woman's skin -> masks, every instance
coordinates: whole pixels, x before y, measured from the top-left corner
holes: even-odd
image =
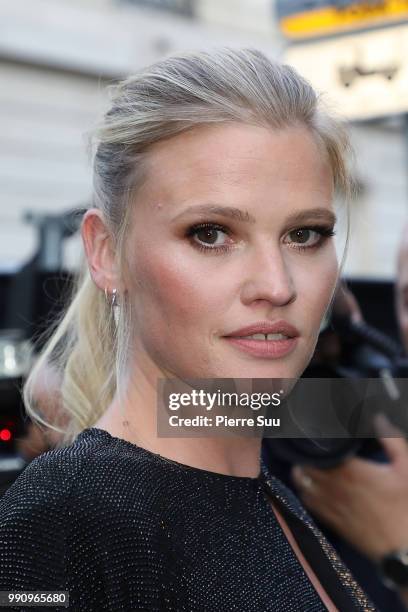
[[[86,213],[82,227],[82,234],[92,277],[101,290],[118,290],[119,302],[126,291],[133,313],[133,325],[124,397],[115,399],[95,426],[175,461],[198,468],[230,475],[256,477],[260,472],[260,437],[159,438],[157,434],[156,409],[157,379],[166,376],[189,378],[298,378],[310,360],[317,342],[320,324],[335,289],[338,275],[338,264],[333,238],[320,232],[333,230],[335,219],[333,208],[333,177],[326,155],[305,127],[291,127],[280,131],[240,124],[200,127],[152,146],[148,159],[144,184],[135,195],[126,250],[126,268],[121,275],[114,257],[114,248],[101,213],[94,208]],[[255,357],[231,344],[224,336],[258,321],[274,322],[282,318],[296,327],[300,335],[293,351],[280,358]],[[270,503],[295,553],[328,610],[337,610],[293,538],[288,525]],[[201,223],[214,224],[209,235],[195,227]]]
[[[114,256],[114,246],[100,210],[90,209],[83,218],[82,235],[92,278],[101,291],[117,289],[120,300],[126,291],[133,310],[133,333],[123,401],[116,398],[95,426],[176,461],[196,467],[232,475],[257,477],[260,470],[260,438],[237,437],[197,438],[158,438],[156,418],[156,382],[165,375],[186,378],[298,378],[312,357],[318,337],[320,323],[334,291],[338,274],[338,264],[333,237],[321,236],[320,227],[332,230],[335,219],[333,208],[333,177],[325,152],[305,127],[292,127],[280,130],[235,123],[197,128],[153,145],[148,156],[143,186],[135,194],[126,250],[126,268],[121,274]],[[247,325],[261,321],[272,322],[283,319],[296,326],[300,334],[295,350],[280,359],[254,357],[232,345],[224,336]],[[214,223],[209,239],[203,231],[194,232],[194,225]],[[320,230],[297,232],[301,228],[316,228]],[[210,243],[216,241],[217,251]]]

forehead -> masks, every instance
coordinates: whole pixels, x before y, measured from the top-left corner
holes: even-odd
[[[292,202],[299,208],[319,199],[320,204],[331,205],[333,192],[333,177],[326,153],[309,131],[303,127],[292,127],[279,130],[237,123],[198,127],[155,144],[148,153],[146,163],[146,180],[137,199],[164,214],[179,213],[185,205],[213,200],[230,206],[242,206],[255,212],[269,203],[284,209]]]

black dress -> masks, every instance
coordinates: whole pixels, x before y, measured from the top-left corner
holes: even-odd
[[[259,478],[230,476],[202,470],[171,461],[97,428],[88,428],[82,432],[70,446],[48,452],[33,460],[0,500],[0,591],[70,591],[70,610],[88,612],[110,611],[247,612],[320,612],[326,609],[289,544],[271,508],[268,498],[274,499],[289,525],[303,552],[340,612],[375,610],[293,494],[263,466]],[[51,608],[21,606],[13,609],[34,610]]]

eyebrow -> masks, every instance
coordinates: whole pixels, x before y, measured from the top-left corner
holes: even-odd
[[[244,222],[255,223],[256,219],[248,211],[244,211],[238,208],[233,207],[207,204],[190,206],[177,215],[172,221],[173,222],[189,213],[208,214],[210,213]],[[314,219],[326,221],[334,225],[337,221],[337,217],[332,210],[325,208],[313,208],[296,211],[287,217],[287,223],[296,224],[308,221],[311,217]]]
[[[178,215],[172,220],[174,221],[185,215],[189,213],[197,213],[206,214],[210,213],[226,217],[235,219],[242,222],[246,222],[255,223],[256,219],[246,211],[233,207],[216,205],[208,204],[201,205],[191,206],[182,211],[179,215]]]
[[[308,220],[312,217],[318,220],[326,221],[334,225],[337,221],[337,218],[335,214],[332,210],[325,208],[313,208],[299,211],[292,214],[286,219],[290,223],[300,223],[304,222]]]

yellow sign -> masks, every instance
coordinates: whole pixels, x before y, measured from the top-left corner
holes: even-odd
[[[315,2],[316,7],[308,10],[302,10],[302,2],[292,3],[290,11],[284,8],[289,6],[288,0],[282,0],[278,5],[281,31],[290,39],[324,36],[331,34],[365,28],[408,20],[408,0],[371,0],[350,2],[332,1]]]

